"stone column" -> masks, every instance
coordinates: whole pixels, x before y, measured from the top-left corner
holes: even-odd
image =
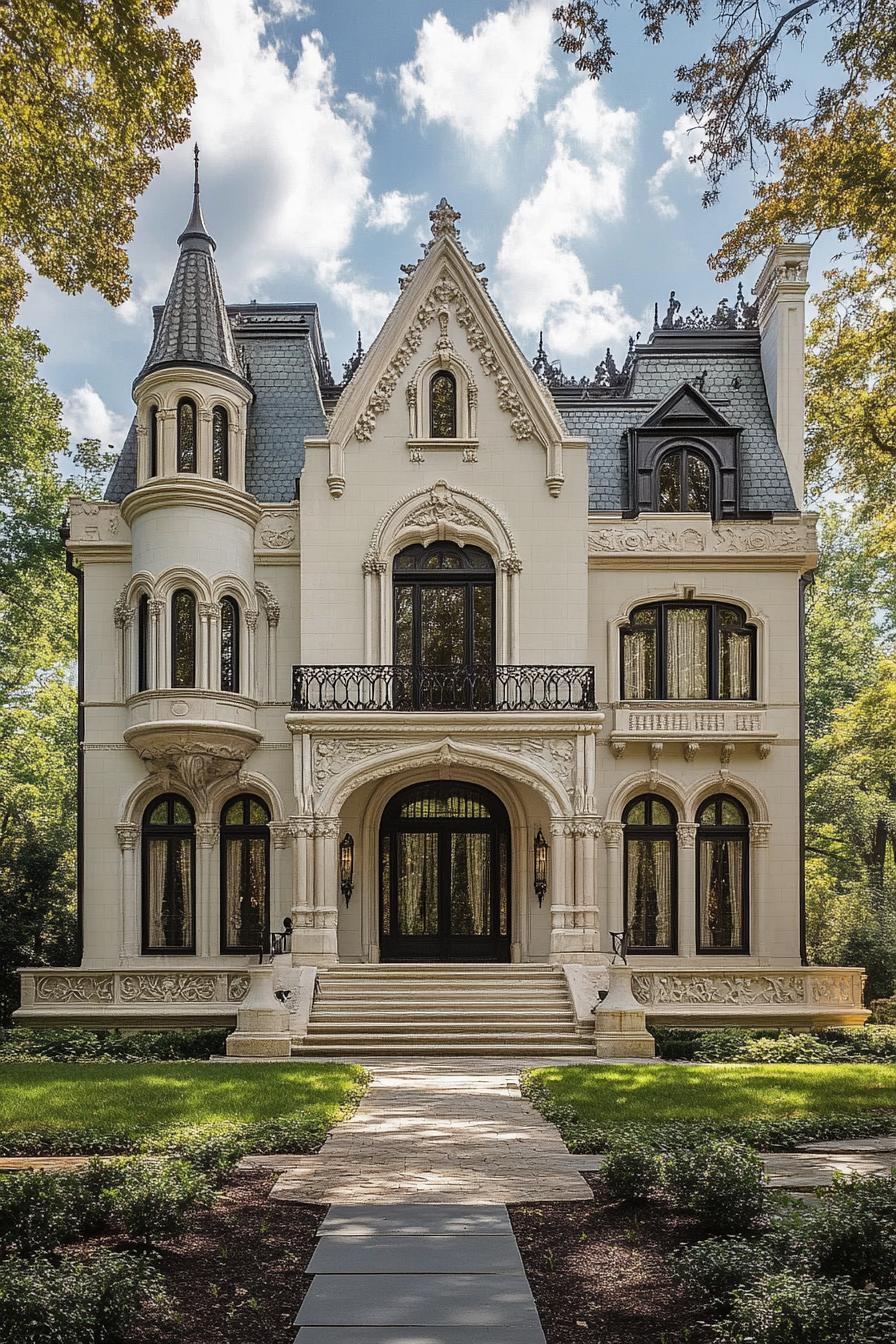
[[[159,599],[150,599],[148,604],[150,620],[149,679],[149,689],[159,689],[163,686],[165,679],[164,635],[165,631],[165,603]]]
[[[202,689],[218,689],[218,678],[215,658],[213,663],[213,652],[217,654],[217,641],[214,637],[219,611],[217,604],[204,602],[199,602],[199,648],[197,686]]]
[[[696,853],[695,846],[697,827],[696,823],[680,822],[677,826],[677,851],[678,955],[682,957],[694,957],[696,953]]]
[[[612,954],[611,932],[617,932],[623,929],[624,908],[623,895],[623,844],[624,828],[621,822],[611,821],[603,824],[602,830],[606,854],[606,866],[605,919],[601,922],[606,941],[602,945],[602,949],[605,953]]]
[[[258,688],[256,684],[256,633],[258,618],[258,613],[253,611],[246,611],[245,616],[247,631],[247,651],[245,669],[245,689],[242,693],[253,699],[258,699]],[[240,685],[244,685],[241,680]]]
[[[195,943],[199,957],[209,959],[215,957],[221,949],[220,907],[217,897],[219,886],[216,879],[220,870],[218,849],[220,836],[219,823],[205,821],[196,824],[197,866],[196,882],[197,896]]]
[[[282,931],[284,917],[292,915],[292,877],[287,873],[284,851],[289,848],[291,839],[290,825],[286,822],[272,822],[269,826],[271,842],[270,860],[271,864],[270,883],[270,925],[273,932]]]
[[[116,833],[121,853],[121,957],[123,961],[139,957],[140,941],[138,909],[138,898],[135,865],[135,850],[140,832],[140,827],[132,822],[116,825]]]
[[[158,472],[159,476],[172,476],[176,474],[176,408],[160,409],[157,413],[159,432],[159,453]]]
[[[337,868],[338,818],[322,818],[315,821],[300,819],[292,831],[297,841],[295,876],[297,904],[293,912],[297,931],[293,941],[293,964],[332,965],[337,962],[338,873]],[[304,893],[302,889],[303,880],[302,846],[303,839],[307,851],[304,869]],[[310,836],[313,844],[306,844]]]
[[[749,860],[749,924],[748,928],[749,950],[752,955],[760,957],[769,955],[767,919],[769,898],[768,865],[769,845],[771,824],[751,822],[749,828],[750,845]]]

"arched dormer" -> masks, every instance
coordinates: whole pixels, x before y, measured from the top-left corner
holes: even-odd
[[[464,461],[476,462],[478,455],[478,389],[470,367],[458,357],[453,346],[437,344],[433,355],[418,367],[406,387],[406,398],[408,409],[408,447],[412,462],[424,462],[427,452],[450,449],[461,452]]]
[[[625,516],[636,516],[643,512],[687,513],[708,512],[716,520],[736,517],[738,513],[738,453],[741,430],[732,424],[692,385],[685,382],[658,406],[640,425],[629,430],[629,506]]]

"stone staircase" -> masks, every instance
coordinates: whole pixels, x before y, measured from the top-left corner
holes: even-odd
[[[293,1055],[412,1056],[594,1056],[594,1042],[579,1033],[562,969],[542,964],[501,965],[497,964],[395,963],[375,965],[342,966],[321,971],[306,1038],[293,1041]]]

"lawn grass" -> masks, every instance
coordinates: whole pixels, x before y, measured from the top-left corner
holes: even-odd
[[[311,1130],[329,1129],[356,1100],[366,1076],[358,1066],[310,1063],[306,1064],[220,1065],[188,1062],[127,1064],[115,1063],[53,1063],[0,1065],[0,1136],[80,1130],[109,1135],[122,1134],[133,1140],[145,1138],[160,1139],[186,1127],[216,1128],[276,1121],[301,1121]]]
[[[864,1113],[892,1109],[896,1128],[896,1065],[859,1064],[811,1065],[652,1065],[571,1066],[531,1070],[527,1075],[535,1104],[569,1117],[570,1123],[609,1131],[631,1125],[652,1126],[705,1121],[720,1125],[830,1116],[860,1116]]]

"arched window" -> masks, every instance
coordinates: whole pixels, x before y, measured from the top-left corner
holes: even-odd
[[[178,688],[190,688],[195,686],[196,662],[196,604],[194,594],[186,589],[177,589],[171,598],[171,686]]]
[[[234,598],[228,596],[221,601],[221,647],[220,680],[221,690],[236,693],[240,687],[240,669],[239,665],[240,655],[240,613],[238,604]]]
[[[621,633],[621,680],[623,700],[667,699],[682,700],[726,699],[731,700],[751,700],[756,698],[756,630],[739,607],[721,603],[678,601],[641,606],[633,610]]]
[[[189,398],[183,398],[178,402],[177,415],[177,471],[182,472],[195,472],[197,468],[197,419],[195,403]]]
[[[249,795],[242,795],[228,803],[222,811],[221,888],[221,953],[258,953],[269,921],[269,810],[261,799]]]
[[[223,406],[216,406],[213,411],[212,420],[212,474],[215,479],[227,481],[229,477],[228,444],[228,412]]]
[[[749,838],[748,820],[744,807],[735,799],[726,795],[716,795],[703,803],[698,811],[697,898],[697,951],[708,953],[744,953],[748,952]]]
[[[455,376],[451,373],[443,370],[435,373],[430,380],[430,438],[457,438],[457,392]]]
[[[159,467],[159,427],[158,408],[155,404],[149,408],[148,419],[148,449],[147,476],[151,478],[158,475]]]
[[[154,800],[144,812],[142,830],[142,948],[143,954],[171,954],[192,953],[195,949],[195,834],[193,810],[184,798],[171,794]]]
[[[658,470],[656,507],[659,511],[680,512],[713,512],[712,479],[709,465],[703,454],[687,449],[680,449],[666,455],[661,459]]]
[[[149,644],[150,640],[149,597],[144,593],[139,599],[137,611],[137,691],[141,692],[149,689]]]
[[[676,812],[665,799],[649,794],[640,796],[628,804],[623,815],[624,830],[624,923],[630,934],[630,951],[675,953],[677,940],[676,863]]]

